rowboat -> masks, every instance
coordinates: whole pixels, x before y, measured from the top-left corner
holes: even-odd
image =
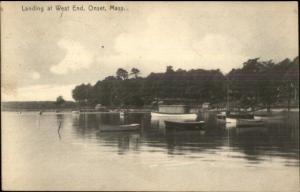
[[[164,121],[165,123],[166,128],[169,129],[186,129],[190,130],[193,129],[200,130],[204,127],[205,123],[204,121],[166,121],[168,120]]]
[[[197,118],[197,114],[191,113],[182,113],[184,114],[176,113],[163,113],[155,112],[151,112],[151,117],[153,118],[158,117],[156,118],[165,117],[171,117],[178,118],[191,119],[195,119]]]
[[[262,125],[262,128],[265,124],[265,122],[261,120],[251,119],[238,119],[237,122],[237,127],[261,127]]]
[[[140,129],[140,124],[126,124],[124,125],[120,125],[108,126],[104,126],[99,129],[102,131],[135,131]]]

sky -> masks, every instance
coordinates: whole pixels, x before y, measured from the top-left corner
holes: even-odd
[[[123,68],[129,71],[134,67],[141,71],[141,76],[146,76],[152,72],[164,72],[169,64],[175,69],[181,68],[186,70],[199,68],[206,69],[219,69],[225,74],[233,68],[241,67],[244,62],[251,58],[259,57],[263,60],[271,60],[277,62],[287,58],[294,59],[298,54],[298,11],[297,2],[166,2],[5,2],[1,2],[1,101],[36,101],[55,100],[60,94],[67,100],[72,100],[71,92],[74,87],[82,83],[89,83],[93,84],[109,75],[115,75],[117,68]],[[55,11],[55,5],[70,6],[68,11]],[[88,7],[100,7],[105,6],[106,11],[90,11]],[[82,6],[86,11],[72,11],[72,5]],[[111,5],[118,7],[123,7],[123,11],[109,10]],[[43,13],[36,7],[44,7]],[[53,10],[46,11],[51,5]]]

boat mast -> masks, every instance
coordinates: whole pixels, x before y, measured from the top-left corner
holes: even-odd
[[[228,77],[225,79],[227,80],[226,83],[226,92],[227,90],[226,95],[226,101],[227,99],[226,104],[226,112],[229,112],[229,84]]]

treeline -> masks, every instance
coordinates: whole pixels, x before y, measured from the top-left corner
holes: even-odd
[[[60,109],[65,110],[69,109],[70,110],[75,109],[79,107],[77,103],[70,101],[62,101],[64,102],[58,101],[24,101],[14,102],[10,101],[12,102],[1,102],[1,110],[6,111],[20,111],[25,110],[29,111],[44,110],[56,110]]]
[[[110,107],[139,107],[152,104],[156,101],[162,100],[185,103],[191,101],[196,104],[200,104],[204,102],[208,102],[215,105],[220,104],[225,105],[227,99],[236,106],[243,108],[265,107],[269,108],[277,103],[286,101],[289,105],[292,100],[299,100],[299,59],[297,56],[293,61],[286,59],[278,63],[270,61],[261,61],[257,58],[246,61],[241,68],[233,69],[225,76],[220,70],[208,70],[198,69],[186,70],[180,69],[174,70],[172,66],[168,66],[164,73],[152,73],[146,77],[139,77],[140,72],[136,67],[129,72],[122,68],[118,69],[115,76],[109,76],[93,85],[89,84],[82,84],[75,87],[72,92],[74,100],[83,105],[91,105],[100,104]]]

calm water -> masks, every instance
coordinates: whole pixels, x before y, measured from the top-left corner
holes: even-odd
[[[4,189],[23,190],[167,190],[244,191],[299,191],[299,113],[284,114],[284,120],[278,120],[270,121],[265,127],[241,129],[227,126],[216,121],[213,112],[200,115],[199,119],[204,119],[207,123],[206,132],[194,131],[166,132],[164,126],[163,119],[153,119],[140,114],[133,114],[120,120],[119,115],[101,114],[81,114],[81,115],[46,113],[40,116],[32,112],[21,113],[2,112],[2,172]],[[142,123],[142,131],[134,132],[100,132],[99,127],[104,126],[110,126],[122,123]]]

